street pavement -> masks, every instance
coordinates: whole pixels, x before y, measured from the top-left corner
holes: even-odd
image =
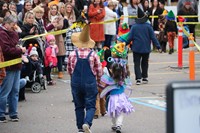
[[[152,52],[150,56],[149,63],[149,83],[136,86],[134,78],[132,53],[130,53],[128,58],[129,66],[131,73],[131,77],[133,84],[133,90],[130,96],[130,100],[135,108],[135,112],[127,116],[125,115],[124,121],[122,129],[122,133],[166,133],[166,100],[165,89],[167,84],[172,81],[189,80],[188,57],[188,50],[183,50],[183,69],[178,69],[177,64],[177,53],[170,55],[166,53],[160,53]],[[66,71],[64,77],[62,80],[57,79],[57,75],[53,73],[54,74],[54,78],[57,82],[55,86],[48,86],[48,90],[43,90],[37,94],[32,93],[28,88],[26,94],[27,101],[19,103],[19,115],[20,121],[16,122],[0,123],[0,133],[77,133],[75,118],[74,107],[72,100],[70,85],[70,80],[69,76]],[[111,128],[111,121],[108,116],[104,116],[94,120],[92,128],[93,133],[112,133]],[[200,80],[200,53],[196,51],[196,75],[196,80]]]

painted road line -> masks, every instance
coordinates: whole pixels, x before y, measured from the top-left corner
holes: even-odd
[[[177,64],[177,60],[176,62],[149,62],[149,65],[153,65],[164,64]],[[133,63],[129,63],[130,67],[131,66],[135,65]],[[200,61],[195,61],[195,63],[200,63]],[[185,63],[186,62],[190,62],[188,61],[182,61]]]
[[[158,100],[158,98],[148,98],[150,99],[146,98],[129,98],[130,101],[137,104],[149,107],[163,111],[166,111],[166,102],[163,100]]]
[[[169,75],[182,74],[188,74],[190,72],[186,72],[180,71],[182,72],[170,72],[156,73],[150,73],[147,75]],[[200,73],[200,71],[195,71],[195,73]],[[132,73],[131,76],[135,76],[136,75]]]

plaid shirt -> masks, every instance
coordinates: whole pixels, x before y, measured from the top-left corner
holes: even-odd
[[[95,76],[100,77],[102,76],[103,72],[102,66],[98,55],[97,56],[96,52],[93,51],[90,57],[89,56],[89,60],[90,66],[92,71]],[[73,52],[71,52],[68,58],[68,62],[67,67],[68,65],[68,71],[70,75],[72,75],[76,65],[77,60],[76,53],[74,50]],[[91,50],[88,48],[79,48],[77,49],[78,51],[79,58],[87,58],[87,57]]]
[[[71,51],[74,51],[76,48],[71,41],[71,37],[73,33],[80,32],[81,32],[82,29],[80,27],[76,27],[78,28],[70,29],[66,32],[65,44],[66,50],[66,56],[68,57]]]

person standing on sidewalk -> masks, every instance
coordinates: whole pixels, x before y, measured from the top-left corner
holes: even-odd
[[[11,121],[17,122],[19,120],[18,115],[17,109],[18,107],[18,98],[20,83],[20,72],[22,64],[20,63],[18,63],[18,64],[6,67],[6,76],[3,81],[2,85],[0,87],[0,122],[7,122],[5,115],[7,103],[9,104],[9,110],[8,114],[11,119]],[[17,58],[21,58],[22,53],[23,53],[27,50],[23,47],[19,46],[17,46],[19,39],[17,32],[14,31],[14,27],[17,23],[17,18],[12,15],[5,17],[1,26],[0,27],[0,46],[2,49],[4,60],[7,61],[12,60]]]
[[[166,17],[167,21],[165,25],[165,29],[164,30],[166,36],[167,34],[169,46],[169,54],[175,53],[174,52],[174,42],[177,35],[178,34],[178,30],[177,25],[175,21],[175,16],[172,10],[171,9]]]
[[[79,131],[77,132],[80,133],[92,133],[90,129],[92,125],[92,123],[96,108],[95,108],[97,93],[98,93],[97,86],[97,82],[96,77],[98,80],[101,76],[103,72],[102,73],[102,68],[100,60],[98,56],[95,52],[90,49],[95,46],[95,42],[90,38],[89,31],[89,25],[87,25],[83,28],[82,32],[73,33],[71,38],[72,42],[77,48],[76,50],[70,53],[68,60],[68,71],[71,76],[71,85],[73,98],[75,106],[76,122],[77,127]]]
[[[161,52],[161,48],[159,43],[155,35],[152,27],[150,23],[149,21],[148,23],[148,15],[143,12],[139,7],[138,9],[138,15],[136,20],[136,24],[131,27],[130,33],[128,38],[127,43],[128,45],[132,40],[133,44],[132,46],[131,44],[131,49],[133,52],[134,65],[135,73],[136,85],[140,85],[141,83],[141,78],[143,82],[144,83],[148,83],[148,69],[149,63],[148,65],[149,60],[149,56],[151,51],[151,41],[156,45],[157,49]]]

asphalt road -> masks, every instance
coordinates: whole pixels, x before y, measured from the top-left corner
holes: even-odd
[[[188,61],[188,50],[184,50],[183,59],[183,65],[186,69],[177,69],[177,53],[170,55],[166,53],[152,53],[150,57],[149,64],[150,62],[149,71],[149,83],[144,85],[136,86],[135,83],[133,70],[132,55],[130,52],[129,57],[129,61],[131,76],[133,83],[133,91],[130,97],[130,99],[135,108],[135,112],[127,116],[125,116],[123,125],[122,130],[123,133],[166,133],[166,121],[165,117],[166,113],[165,90],[167,83],[177,80],[189,80]],[[75,124],[74,106],[72,102],[72,99],[69,81],[69,75],[65,72],[64,79],[60,80],[57,79],[56,74],[54,78],[58,83],[54,86],[48,86],[48,90],[42,90],[39,94],[34,94],[28,89],[26,94],[27,102],[19,102],[19,115],[20,121],[14,123],[9,121],[8,123],[0,123],[0,133],[76,133],[77,131]],[[111,128],[111,121],[108,116],[104,116],[94,120],[92,128],[93,133],[112,133]],[[196,80],[200,80],[200,54],[196,52]]]

